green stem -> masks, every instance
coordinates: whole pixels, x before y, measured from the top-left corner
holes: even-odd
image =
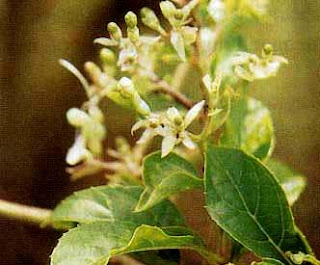
[[[304,259],[304,261],[308,262],[314,265],[320,265],[320,261],[315,258],[314,256],[310,255],[306,255]]]
[[[16,220],[24,222],[41,226],[51,215],[52,211],[51,210],[34,207],[30,206],[22,205],[17,203],[9,202],[4,200],[0,200],[0,215],[8,218],[9,219]]]
[[[222,263],[223,263],[223,261],[221,257],[216,254],[211,252],[207,250],[201,249],[195,249],[199,254],[209,262],[209,264],[214,265],[218,265]]]

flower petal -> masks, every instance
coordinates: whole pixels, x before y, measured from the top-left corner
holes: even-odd
[[[131,132],[132,136],[134,132],[143,127],[147,127],[148,123],[148,121],[146,120],[140,120],[137,122],[132,126]]]
[[[161,156],[162,158],[166,156],[173,150],[176,143],[176,138],[174,136],[170,135],[169,135],[165,137],[164,136],[162,143],[162,154]]]
[[[76,139],[72,147],[70,148],[69,149],[67,153],[66,160],[67,164],[73,166],[81,162],[82,161],[92,157],[92,155],[85,147],[85,142],[82,136],[80,134]]]
[[[147,128],[143,133],[139,140],[138,139],[137,144],[141,144],[145,143],[153,138],[155,135],[152,129]]]
[[[205,102],[205,100],[202,100],[196,104],[190,109],[186,115],[184,120],[185,124],[185,127],[188,127],[191,123],[200,113],[204,106]]]
[[[202,80],[204,84],[207,89],[207,90],[210,94],[211,90],[212,84],[213,81],[210,75],[208,74],[206,74],[203,78]]]
[[[197,147],[196,143],[193,142],[189,136],[190,135],[185,135],[185,136],[182,141],[183,145],[187,147],[189,149],[195,149]]]
[[[119,44],[117,40],[116,42],[116,40],[103,37],[99,37],[101,38],[96,38],[94,41],[95,44],[99,44],[105,46],[117,46]]]
[[[185,50],[184,41],[183,37],[181,33],[176,31],[172,31],[170,40],[173,46],[181,60],[184,62],[186,61],[186,54]]]

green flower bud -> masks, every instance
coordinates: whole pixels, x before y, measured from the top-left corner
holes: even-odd
[[[126,98],[130,98],[134,96],[136,94],[136,90],[132,81],[132,80],[126,77],[122,77],[119,81],[118,84],[118,88],[122,96]]]
[[[305,254],[301,252],[300,252],[296,254],[290,253],[289,255],[290,259],[294,262],[292,263],[299,265],[303,263],[304,262]]]
[[[138,27],[133,27],[135,28],[128,28],[127,31],[128,37],[132,43],[138,43],[139,41],[139,31]]]
[[[107,48],[103,48],[102,50],[101,48],[100,54],[100,58],[103,63],[103,64],[110,65],[114,65],[116,62],[116,57],[113,51]]]
[[[182,20],[184,17],[184,12],[183,14],[182,10],[178,9],[177,8],[174,14],[174,18],[178,20]]]
[[[101,70],[95,63],[91,62],[86,62],[84,66],[85,70],[89,75],[93,82],[98,82],[102,72],[101,71]]]
[[[267,56],[272,56],[273,52],[273,46],[270,44],[265,44],[265,47],[264,45],[262,55],[266,57]]]
[[[173,3],[169,1],[162,1],[160,4],[160,8],[163,14],[166,18],[170,20],[171,19],[176,15],[177,9]]]
[[[103,113],[97,106],[93,105],[91,105],[88,110],[88,112],[91,118],[99,123],[103,123],[104,121],[104,117]]]
[[[165,30],[161,27],[159,20],[154,12],[150,9],[145,7],[146,8],[142,8],[140,12],[141,16],[142,23],[152,29],[159,32],[159,33],[164,35],[166,34]]]
[[[82,127],[91,122],[91,120],[88,114],[85,112],[77,108],[72,108],[67,111],[66,116],[69,123],[70,124],[73,126],[78,127]]]
[[[136,14],[131,11],[129,11],[125,16],[125,22],[127,26],[127,27],[132,28],[136,27],[137,25],[137,18]]]
[[[133,102],[134,106],[138,113],[144,116],[146,116],[150,115],[151,111],[149,106],[148,105],[145,101],[141,99],[140,95],[137,93],[135,93],[133,100]]]
[[[107,27],[111,37],[115,40],[119,42],[122,37],[122,32],[119,26],[114,22],[110,22]]]

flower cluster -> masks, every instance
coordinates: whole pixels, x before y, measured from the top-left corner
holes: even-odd
[[[218,23],[226,19],[230,15],[232,15],[235,11],[244,15],[249,15],[260,16],[266,13],[269,2],[269,0],[211,0],[207,6],[207,10],[212,19],[217,23]]]
[[[105,138],[106,134],[106,130],[104,126],[104,118],[103,114],[100,109],[93,105],[88,107],[88,112],[75,108],[68,110],[67,115],[68,122],[78,130],[78,134],[75,141],[73,145],[69,150],[67,154],[66,161],[69,165],[75,165],[85,160],[92,159],[94,155],[99,156],[103,153],[103,149],[102,142]]]
[[[251,82],[257,79],[265,79],[269,77],[275,76],[279,69],[282,64],[286,64],[288,63],[287,59],[281,56],[273,55],[273,49],[271,45],[268,44],[264,46],[261,57],[257,57],[259,56],[245,52],[238,52],[233,58],[233,62],[234,70],[238,77]]]
[[[152,113],[144,119],[137,122],[132,128],[132,132],[133,132],[143,127],[145,130],[141,137],[138,141],[139,144],[147,142],[157,135],[163,137],[162,146],[161,148],[162,152],[162,157],[166,156],[173,150],[175,146],[181,143],[185,146],[190,149],[195,149],[197,146],[193,139],[193,134],[187,130],[189,126],[201,112],[206,102],[203,100],[194,105],[184,116],[176,107],[171,107],[164,113]]]
[[[106,149],[105,144],[107,132],[105,121],[105,112],[101,109],[106,100],[111,100],[122,107],[129,109],[137,114],[138,121],[132,126],[132,134],[143,127],[143,132],[137,143],[140,147],[148,145],[154,137],[159,136],[163,138],[161,147],[162,157],[167,156],[177,146],[181,144],[190,149],[196,149],[197,145],[209,137],[226,122],[230,111],[232,90],[236,82],[231,84],[226,76],[235,73],[238,77],[249,81],[266,78],[276,74],[281,64],[288,63],[284,57],[274,55],[271,45],[265,45],[261,57],[246,52],[230,53],[221,64],[233,65],[226,70],[226,67],[217,66],[213,75],[210,68],[215,55],[216,43],[219,39],[218,24],[224,21],[231,11],[237,7],[240,10],[249,7],[261,11],[265,8],[264,1],[240,0],[236,6],[235,1],[212,0],[205,4],[205,10],[209,15],[209,23],[198,29],[197,13],[204,4],[199,0],[191,0],[187,4],[179,6],[170,1],[160,1],[160,10],[169,23],[169,27],[162,26],[160,20],[150,8],[143,8],[140,13],[142,23],[157,33],[154,37],[141,35],[138,25],[138,18],[132,11],[125,14],[126,34],[114,21],[108,24],[109,36],[97,38],[94,42],[104,46],[100,51],[101,67],[92,62],[86,62],[84,68],[90,79],[88,82],[81,72],[70,63],[64,60],[60,60],[61,64],[77,77],[84,88],[88,98],[81,108],[72,108],[67,113],[68,122],[77,129],[74,143],[68,151],[66,159],[67,163],[74,167],[67,170],[76,178],[84,175],[103,171],[114,172],[113,176],[124,176],[129,172],[134,172],[135,178],[141,173],[139,167],[143,154],[137,153],[126,144],[121,144],[114,150]],[[167,73],[157,72],[157,66],[163,55],[175,56],[173,65],[176,69],[189,63],[190,69],[195,66],[203,76],[203,86],[206,99],[195,104],[179,90],[175,88],[174,80],[166,79]],[[153,112],[148,96],[155,91],[156,86],[163,88],[158,90],[170,97],[185,108],[168,107]],[[190,124],[202,113],[203,120],[202,133],[195,135],[189,129]],[[194,52],[194,58],[188,62],[188,55],[190,51]],[[104,161],[111,157],[118,161]],[[167,101],[171,106],[173,101]],[[193,63],[197,58],[198,64]],[[196,8],[200,2],[200,8]]]

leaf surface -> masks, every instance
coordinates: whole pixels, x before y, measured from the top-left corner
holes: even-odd
[[[223,146],[240,149],[260,159],[264,159],[270,156],[273,150],[274,144],[274,133],[271,115],[268,109],[258,100],[251,98],[239,98],[232,103],[230,116],[225,125],[224,133],[221,138],[221,143]]]
[[[222,148],[216,148],[209,145],[206,153],[205,176],[205,185],[207,210],[212,219],[237,241],[247,248],[261,257],[266,257],[280,260],[285,263],[291,264],[285,254],[286,251],[296,252],[301,251],[305,253],[308,251],[308,247],[302,239],[294,225],[293,218],[284,192],[276,179],[265,166],[256,159],[246,154],[241,150]]]
[[[152,207],[170,196],[183,191],[200,188],[203,186],[202,180],[200,179],[196,170],[190,163],[183,158],[173,153],[170,154],[164,158],[161,158],[161,152],[155,152],[145,158],[143,166],[143,177],[145,188],[136,207],[135,211],[143,211]]]
[[[160,228],[155,226],[145,225],[141,225],[135,229],[135,224],[129,222],[123,223],[95,222],[97,223],[86,224],[76,228],[72,229],[64,235],[60,240],[52,255],[51,264],[54,265],[103,265],[107,264],[110,258],[114,256],[139,251],[146,251],[162,249],[177,249],[177,248],[198,250],[202,255],[206,250],[201,240],[188,229],[184,227],[170,227]]]
[[[72,195],[60,203],[55,209],[51,218],[55,224],[60,225],[74,223],[84,224],[101,221],[114,222],[123,222],[128,221],[149,224],[156,224],[161,226],[180,225],[184,224],[184,220],[174,205],[168,201],[164,201],[148,211],[141,213],[132,212],[137,204],[143,188],[138,187],[110,186],[100,186],[76,192]]]

